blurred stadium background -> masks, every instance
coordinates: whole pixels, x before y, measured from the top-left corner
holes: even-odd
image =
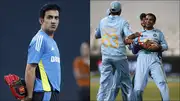
[[[123,16],[130,24],[131,28],[133,32],[138,31],[142,29],[140,24],[139,15],[142,13],[153,13],[156,15],[157,19],[155,26],[157,28],[164,32],[165,38],[168,44],[169,48],[169,50],[165,52],[163,52],[163,60],[164,68],[167,76],[168,86],[169,84],[170,95],[171,101],[180,101],[180,70],[179,66],[180,56],[180,28],[179,23],[180,15],[179,17],[180,11],[179,12],[180,6],[180,2],[179,0],[167,1],[169,0],[161,1],[150,1],[146,0],[142,1],[120,1],[122,5],[122,12],[121,16]],[[99,23],[100,19],[101,19],[106,16],[106,12],[112,0],[106,1],[91,0],[90,5],[90,11],[91,35],[90,39],[91,39],[91,72],[91,100],[96,100],[96,96],[98,91],[99,85],[99,79],[100,75],[98,69],[101,65],[100,44],[100,40],[96,40],[94,37],[94,32]],[[146,88],[143,97],[144,95],[144,101],[160,101],[161,99],[159,91],[156,86],[153,82],[149,77],[149,82]],[[136,58],[127,48],[127,53],[129,62],[129,66],[131,75],[133,75],[136,67]],[[120,93],[118,97],[117,96],[117,101],[121,100],[121,98]]]

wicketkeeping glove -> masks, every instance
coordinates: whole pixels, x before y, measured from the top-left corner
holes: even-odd
[[[12,93],[15,97],[16,99],[21,100],[25,98],[27,94],[26,86],[25,85],[25,81],[24,80],[19,78],[17,75],[13,74],[9,74],[9,75],[4,76],[4,79],[7,85],[9,86]]]
[[[160,50],[161,50],[162,46],[161,48],[161,44],[160,46],[157,42],[151,40],[147,40],[144,42],[140,43],[140,45],[142,48],[152,52],[156,52]]]

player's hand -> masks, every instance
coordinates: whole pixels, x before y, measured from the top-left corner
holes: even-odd
[[[135,38],[140,36],[142,35],[138,32],[136,32],[128,36],[128,39],[135,39]]]
[[[131,39],[126,38],[124,41],[125,45],[129,45],[133,43],[133,40]]]
[[[20,101],[32,101],[32,97],[27,97],[29,96],[26,97]]]
[[[151,40],[147,40],[147,41],[141,44],[141,46],[142,48],[152,52],[156,52],[160,50],[161,50],[162,46],[161,48],[161,44],[160,46],[157,42]]]
[[[137,37],[141,36],[141,33],[140,32],[136,32],[134,33],[135,37]]]
[[[147,50],[151,51],[152,52],[157,52],[161,50],[162,48],[162,46],[158,44],[151,44],[151,46],[149,46]]]

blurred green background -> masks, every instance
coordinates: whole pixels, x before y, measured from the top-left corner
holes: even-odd
[[[153,83],[152,79],[149,78],[149,81],[144,91],[143,96],[143,101],[161,101],[161,98],[160,93],[154,82]],[[168,84],[170,94],[170,98],[171,100],[169,101],[180,101],[180,80],[179,80],[180,78],[178,77],[169,77],[167,78]],[[91,101],[96,101],[96,98],[99,87],[99,75],[95,75],[97,76],[91,76],[90,94]],[[116,99],[116,101],[122,101],[121,94],[121,90]]]

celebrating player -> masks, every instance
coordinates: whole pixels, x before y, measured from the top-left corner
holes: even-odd
[[[53,38],[54,37],[54,33],[56,30],[58,26],[59,22],[59,18],[60,8],[58,5],[54,4],[46,4],[41,8],[39,21],[41,25],[41,28],[33,38],[30,43],[28,50],[28,56],[26,69],[25,74],[25,80],[28,94],[24,101],[59,101],[59,96],[61,79],[60,56],[57,44]]]
[[[130,31],[128,22],[120,16],[121,12],[121,5],[118,1],[113,1],[110,6],[110,15],[103,18],[100,22],[99,26],[96,31],[95,37],[97,38],[101,38],[102,43],[101,47],[102,59],[102,69],[100,70],[101,74],[100,81],[100,87],[97,96],[97,100],[100,101],[114,101],[116,96],[115,97],[116,87],[121,88],[123,95],[123,100],[126,101],[132,101],[131,96],[132,88],[132,84],[130,78],[128,64],[126,53],[126,50],[124,42],[125,37],[130,35],[134,37],[135,37],[140,34],[134,34]]]
[[[161,93],[162,99],[164,101],[168,101],[170,100],[169,96],[169,92],[165,74],[163,68],[162,70],[161,60],[158,56],[159,52],[164,51],[168,49],[168,46],[165,39],[163,34],[160,30],[156,29],[153,27],[156,21],[156,18],[154,14],[150,13],[149,13],[147,14],[146,15],[145,25],[145,30],[141,32],[141,37],[138,37],[137,40],[137,44],[139,44],[141,48],[142,49],[138,51],[137,65],[134,83],[134,90],[136,95],[137,101],[142,101],[142,93],[147,83],[149,74],[149,72],[151,76],[159,89]]]

